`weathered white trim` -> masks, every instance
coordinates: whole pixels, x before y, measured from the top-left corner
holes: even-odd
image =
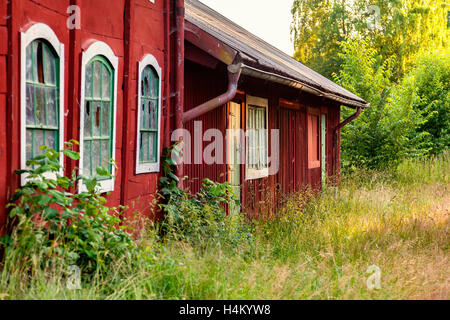
[[[80,112],[80,157],[79,164],[80,174],[83,174],[84,130],[84,118],[85,96],[85,83],[86,67],[93,58],[97,56],[103,56],[109,61],[114,71],[114,84],[113,107],[113,117],[112,140],[113,144],[112,149],[112,159],[116,161],[116,131],[117,101],[118,66],[119,59],[114,53],[112,49],[104,42],[97,41],[91,44],[87,50],[83,52],[82,56],[81,73],[81,89]],[[99,181],[100,187],[99,192],[104,193],[114,191],[115,179],[115,168],[113,165],[112,170],[112,174],[113,178],[106,180]],[[80,180],[78,187],[78,192],[84,192],[87,190],[83,182]]]
[[[64,77],[65,55],[64,44],[60,42],[58,38],[51,28],[47,25],[42,23],[36,23],[24,32],[21,32],[21,42],[20,81],[20,135],[20,153],[21,169],[26,169],[26,48],[34,41],[38,39],[44,39],[51,45],[58,56],[59,60],[59,143],[59,148],[61,151],[64,147],[64,91],[65,93]],[[27,176],[24,173],[21,177],[21,186],[26,183]],[[61,166],[64,167],[63,156],[61,153],[60,160]],[[56,178],[56,174],[48,174],[47,178]],[[61,169],[60,174],[63,174],[63,169]]]
[[[246,121],[247,123],[248,111],[248,105],[251,105],[260,107],[264,107],[266,110],[266,132],[267,154],[267,162],[266,160],[267,168],[258,169],[253,169],[248,167],[247,158],[248,153],[247,144],[246,145],[246,154],[245,152],[246,159],[245,172],[246,170],[245,176],[245,180],[252,180],[265,178],[269,176],[269,171],[268,167],[269,159],[268,152],[269,154],[269,141],[268,110],[269,108],[268,103],[268,99],[247,95],[246,98]]]
[[[158,63],[157,59],[151,54],[147,54],[139,63],[138,78],[138,83],[137,122],[136,154],[136,174],[154,173],[160,171],[160,161],[161,139],[161,115],[162,111],[161,100],[161,80],[162,70]],[[140,144],[141,106],[142,74],[143,70],[148,66],[152,66],[156,71],[158,75],[159,79],[159,87],[158,116],[158,131],[157,135],[158,139],[157,158],[157,163],[152,163],[142,164],[139,162],[140,156]]]

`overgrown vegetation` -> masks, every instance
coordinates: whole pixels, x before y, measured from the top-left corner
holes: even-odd
[[[120,216],[124,208],[111,208],[106,205],[106,199],[98,193],[98,179],[110,178],[110,173],[105,168],[97,168],[97,176],[91,177],[80,176],[75,170],[69,178],[65,173],[60,162],[60,153],[42,146],[42,154],[27,162],[28,169],[16,172],[27,177],[26,184],[16,191],[11,201],[10,219],[9,223],[13,225],[13,233],[0,239],[5,251],[3,280],[8,281],[9,275],[21,274],[33,277],[43,271],[77,266],[85,277],[90,278],[95,274],[109,272],[116,262],[123,258],[132,263],[131,255],[136,246]],[[73,160],[79,160],[79,154],[71,150],[75,141],[67,143],[63,154]],[[78,183],[84,184],[86,190],[79,193],[75,192]]]
[[[296,50],[296,58],[369,102],[371,106],[360,117],[342,129],[342,161],[344,166],[375,168],[394,166],[406,158],[440,154],[449,148],[450,144],[450,58],[449,43],[450,31],[448,27],[450,4],[445,0],[378,0],[374,1],[362,0],[349,1],[335,0],[294,0],[292,33]],[[355,110],[344,110],[341,117],[346,118]]]
[[[449,216],[450,158],[447,154],[425,160],[410,159],[387,171],[368,169],[356,169],[343,174],[340,189],[326,189],[320,196],[304,201],[309,194],[289,195],[284,206],[273,219],[248,222],[234,220],[236,224],[245,226],[252,234],[252,241],[239,241],[234,246],[224,245],[226,238],[200,241],[189,236],[189,228],[179,229],[184,241],[177,241],[174,235],[163,237],[149,224],[136,246],[127,250],[135,263],[129,263],[128,257],[117,255],[114,259],[114,267],[105,272],[96,272],[92,278],[84,277],[79,290],[67,289],[67,271],[65,267],[55,268],[47,264],[34,264],[33,272],[23,272],[13,254],[7,254],[0,273],[0,296],[4,299],[344,299],[404,299],[409,298],[432,299],[449,299],[448,248]],[[369,290],[367,286],[368,266],[377,265],[381,270],[381,290]],[[36,248],[37,256],[44,256]],[[198,217],[190,216],[194,221]]]

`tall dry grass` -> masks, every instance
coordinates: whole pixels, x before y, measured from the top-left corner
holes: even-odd
[[[82,290],[68,290],[65,285],[67,276],[64,269],[47,269],[31,274],[14,271],[6,264],[0,274],[0,299],[381,299],[448,299],[450,285],[449,252],[449,221],[450,199],[449,185],[450,157],[446,154],[438,158],[423,160],[408,160],[389,171],[379,172],[360,169],[344,175],[339,188],[326,188],[321,195],[305,201],[305,194],[290,195],[274,219],[267,221],[254,221],[252,225],[254,236],[234,248],[215,244],[200,250],[193,245],[177,242],[163,243],[152,233],[141,240],[138,266],[132,267],[118,261],[112,273],[96,276],[91,282],[82,282]],[[367,285],[368,268],[374,265],[381,269],[381,289],[370,290]],[[236,224],[243,223],[236,216]]]

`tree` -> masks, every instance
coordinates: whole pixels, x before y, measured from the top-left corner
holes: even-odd
[[[424,141],[428,133],[424,132],[417,134],[416,128],[423,124],[425,120],[421,112],[413,109],[412,104],[400,99],[409,96],[405,94],[396,94],[405,90],[391,81],[393,68],[396,62],[393,57],[381,63],[377,51],[369,46],[367,42],[363,40],[341,43],[342,52],[339,56],[343,62],[341,72],[332,76],[337,83],[359,95],[372,105],[364,111],[361,116],[343,128],[342,133],[342,155],[343,163],[360,166],[375,167],[385,166],[397,162],[407,156],[423,154],[429,151]],[[343,110],[343,118],[348,117],[353,110],[347,108]]]
[[[448,26],[448,13],[450,5],[447,0],[294,0],[292,9],[293,21],[291,29],[295,47],[295,58],[328,77],[339,70],[342,62],[339,58],[339,42],[350,40],[365,39],[368,45],[380,53],[383,61],[395,56],[397,63],[393,71],[394,80],[400,79],[413,64],[417,57],[431,48],[436,49],[447,47],[450,33]]]

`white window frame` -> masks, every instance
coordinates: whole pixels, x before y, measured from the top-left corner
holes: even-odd
[[[161,133],[161,114],[162,110],[161,101],[162,101],[161,96],[161,80],[162,70],[157,60],[154,56],[150,54],[146,54],[143,59],[139,63],[138,85],[137,120],[136,157],[136,175],[141,174],[151,173],[155,173],[160,171],[160,149]],[[139,162],[140,156],[140,138],[141,116],[141,102],[142,80],[142,74],[144,69],[149,66],[153,67],[156,71],[158,75],[159,79],[158,106],[158,129],[157,136],[158,140],[157,155],[157,162],[153,163],[147,163],[143,164]]]
[[[114,71],[114,91],[112,107],[113,105],[112,151],[112,159],[116,161],[116,130],[117,126],[116,122],[117,112],[117,95],[118,73],[118,66],[119,58],[115,55],[113,51],[105,42],[98,41],[91,44],[88,49],[84,51],[82,55],[81,74],[81,89],[80,112],[80,157],[79,164],[80,174],[83,174],[84,144],[84,119],[85,97],[85,85],[86,67],[93,58],[97,56],[103,56],[109,61]],[[115,179],[115,167],[112,165],[112,178],[110,179],[99,181],[100,187],[99,192],[104,193],[114,191]],[[80,179],[78,187],[79,192],[86,192],[87,188]]]
[[[20,112],[21,116],[20,121],[20,144],[21,142],[20,151],[21,169],[26,170],[26,49],[34,40],[42,39],[46,41],[51,45],[58,56],[59,62],[59,131],[59,150],[55,150],[60,152],[64,147],[64,94],[65,90],[64,79],[65,54],[64,45],[58,38],[52,29],[48,25],[41,23],[36,23],[30,27],[27,31],[21,33],[21,47],[20,82]],[[60,159],[61,169],[60,174],[63,174],[64,158],[61,152]],[[21,185],[26,184],[27,178],[27,174],[21,174]],[[56,174],[52,173],[44,175],[50,179],[56,179]]]
[[[268,110],[269,108],[268,103],[268,99],[246,95],[246,119],[245,124],[247,125],[248,112],[249,110],[248,106],[250,105],[265,108],[266,110],[266,130],[267,158],[266,162],[267,166],[266,168],[258,169],[249,168],[247,161],[245,167],[246,169],[245,180],[254,180],[258,179],[267,178],[269,175],[269,137],[268,114]],[[248,158],[248,154],[249,150],[247,144],[248,140],[246,137],[246,159]],[[247,133],[247,127],[246,130]]]

